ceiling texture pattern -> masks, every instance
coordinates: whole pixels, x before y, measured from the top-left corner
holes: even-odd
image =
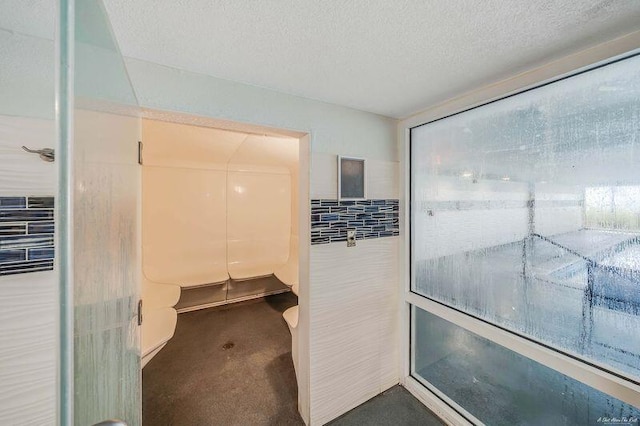
[[[640,0],[451,0],[323,0],[104,0],[123,55],[182,69],[398,118],[407,116],[452,97],[527,70],[563,56],[640,29]]]
[[[403,118],[451,98],[533,68],[567,55],[635,31],[640,31],[640,0],[450,0],[103,0],[123,55],[168,66],[398,118]],[[54,10],[52,0],[3,0],[0,6],[0,29],[52,39]]]

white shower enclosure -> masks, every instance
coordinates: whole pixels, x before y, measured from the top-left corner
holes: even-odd
[[[136,157],[141,128],[136,99],[101,0],[61,0],[59,4],[58,43],[59,64],[57,101],[59,138],[58,157],[60,180],[58,199],[58,241],[60,284],[61,349],[60,354],[60,424],[90,425],[109,419],[120,419],[131,425],[141,425],[141,402],[139,287],[140,244],[139,215],[140,168]]]
[[[143,123],[143,172],[142,185],[143,275],[145,281],[182,287],[182,296],[176,308],[182,311],[210,306],[255,295],[287,290],[286,286],[276,280],[256,280],[274,275],[289,286],[295,284],[280,272],[287,266],[294,268],[297,283],[298,199],[298,138],[248,133],[145,119]]]

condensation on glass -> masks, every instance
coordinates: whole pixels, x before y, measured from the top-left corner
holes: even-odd
[[[617,371],[637,380],[640,375],[640,200],[640,56],[636,56],[412,129],[411,134],[411,197],[412,291]]]
[[[412,311],[414,339],[412,359],[414,376],[428,386],[434,386],[476,418],[488,425],[591,425],[616,423],[620,424],[637,425],[640,418],[640,410],[543,365],[507,349],[415,306]]]
[[[74,81],[75,95],[73,155],[73,206],[74,350],[74,423],[78,425],[90,425],[109,419],[121,419],[131,426],[141,425],[140,395],[141,391],[140,343],[137,315],[139,295],[140,269],[138,230],[140,171],[137,161],[137,148],[141,130],[140,118],[136,117],[137,103],[102,2],[98,0],[75,1],[75,70]]]

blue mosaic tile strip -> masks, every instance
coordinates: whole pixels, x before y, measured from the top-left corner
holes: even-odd
[[[0,276],[10,275],[15,274],[20,274],[34,272],[39,272],[44,271],[53,270],[53,260],[44,260],[40,261],[31,261],[10,263],[4,264],[0,264]]]
[[[7,224],[0,224],[0,236],[5,235],[21,235],[26,233],[26,224],[22,223],[11,223]]]
[[[347,241],[347,230],[355,230],[357,240],[399,236],[399,199],[384,199],[349,201],[342,201],[323,199],[312,199],[311,204],[311,245]]]
[[[22,209],[26,208],[26,197],[0,197],[0,209]]]
[[[53,220],[53,209],[31,209],[33,210],[26,209],[10,210],[12,209],[4,210],[0,210],[0,223],[15,222],[38,221],[49,221]]]
[[[42,271],[53,270],[55,252],[54,243],[54,197],[28,197],[0,197],[0,276]]]
[[[14,262],[19,261],[26,261],[26,250],[0,250],[0,263]]]
[[[45,208],[50,209],[54,208],[54,197],[28,197],[28,209],[35,208]]]
[[[28,254],[29,260],[37,260],[54,259],[54,247],[47,247],[45,248],[28,248]]]
[[[34,223],[28,223],[27,230],[28,234],[54,234],[54,222],[36,222]]]
[[[0,250],[15,249],[37,247],[47,247],[53,245],[53,235],[49,234],[43,234],[41,235],[15,236],[3,236],[0,240]]]

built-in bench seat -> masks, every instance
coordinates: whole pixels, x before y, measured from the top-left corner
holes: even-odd
[[[142,173],[142,269],[146,281],[143,296],[143,354],[145,363],[158,352],[173,334],[176,322],[176,313],[223,304],[230,300],[242,300],[256,296],[288,291],[281,281],[290,287],[297,283],[297,246],[290,247],[292,220],[297,214],[297,204],[294,200],[298,185],[292,176],[297,176],[298,141],[294,139],[240,133],[202,127],[148,120],[144,120],[145,152]]]
[[[177,322],[177,311],[172,308],[159,308],[150,310],[143,310],[142,339],[142,368],[160,351],[173,336]]]
[[[291,287],[293,292],[297,295],[297,290],[299,283],[299,275],[298,242],[298,237],[294,235],[291,238],[290,242],[289,257],[286,263],[274,270],[274,275],[285,284]]]
[[[180,287],[176,285],[154,283],[143,277],[142,296],[143,301],[142,310],[143,320],[141,328],[142,339],[141,350],[143,367],[160,351],[173,336],[177,322],[177,311],[172,307],[177,303],[180,296]]]

